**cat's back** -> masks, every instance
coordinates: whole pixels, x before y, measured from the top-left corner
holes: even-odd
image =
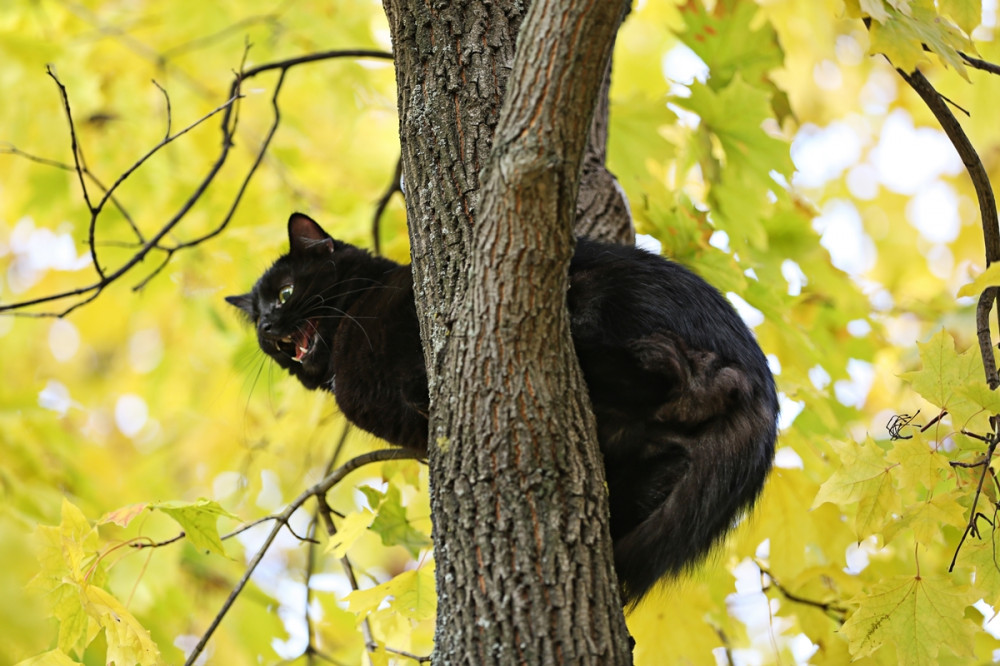
[[[570,285],[568,301],[575,340],[611,345],[621,344],[657,331],[669,330],[694,348],[713,352],[729,360],[766,369],[766,361],[752,334],[726,298],[715,288],[684,266],[639,248],[580,239],[570,267]]]

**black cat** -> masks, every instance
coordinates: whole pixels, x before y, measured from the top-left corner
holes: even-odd
[[[664,576],[677,573],[706,554],[760,493],[773,459],[778,404],[772,376],[755,338],[721,294],[686,268],[643,250],[579,239],[570,267],[570,287],[567,297],[573,340],[590,393],[606,467],[616,568],[625,602],[634,604]],[[308,388],[332,391],[344,415],[359,427],[395,445],[427,450],[428,387],[414,301],[411,268],[332,239],[314,220],[296,212],[288,222],[290,250],[262,275],[250,293],[226,298],[255,322],[260,347]]]

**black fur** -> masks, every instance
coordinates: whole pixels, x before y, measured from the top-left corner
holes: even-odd
[[[664,576],[675,574],[704,556],[759,495],[773,458],[778,406],[773,380],[756,340],[726,300],[706,282],[678,264],[638,249],[580,239],[570,266],[570,287],[567,297],[574,343],[590,392],[607,473],[616,569],[625,603],[635,604]],[[332,391],[344,415],[356,425],[398,446],[427,450],[428,389],[409,268],[335,240],[304,214],[293,214],[289,221],[290,251],[265,272],[250,293],[225,299],[245,312],[256,325],[260,347],[308,388]]]

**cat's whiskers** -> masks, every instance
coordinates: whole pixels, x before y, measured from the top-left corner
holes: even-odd
[[[374,350],[371,340],[364,326],[360,323],[359,318],[331,305],[322,305],[313,310],[324,309],[328,309],[333,311],[338,314],[330,315],[317,315],[310,318],[317,319],[347,319],[354,323],[364,335],[369,345],[370,349]],[[363,317],[366,319],[376,319],[376,317]]]

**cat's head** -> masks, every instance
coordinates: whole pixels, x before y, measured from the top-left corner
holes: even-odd
[[[328,385],[333,380],[332,346],[335,330],[344,312],[337,307],[339,281],[336,257],[338,251],[357,250],[332,238],[312,219],[302,213],[293,213],[288,222],[289,252],[278,259],[260,278],[249,293],[226,297],[226,301],[240,309],[255,326],[260,348],[311,390]]]

